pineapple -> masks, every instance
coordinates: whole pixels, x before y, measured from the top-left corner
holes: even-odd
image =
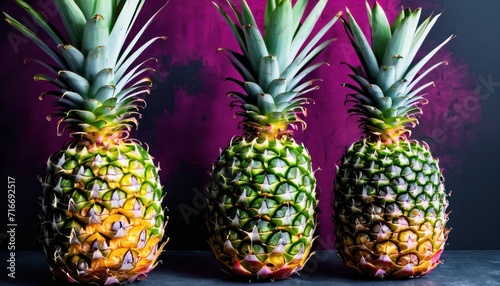
[[[164,37],[156,37],[134,50],[136,43],[156,14],[131,39],[127,40],[145,0],[58,0],[54,2],[65,28],[60,32],[42,15],[22,0],[15,0],[47,34],[54,43],[47,43],[28,28],[4,12],[6,21],[40,47],[51,58],[52,63],[34,60],[49,72],[35,75],[35,80],[51,82],[57,89],[43,93],[41,99],[47,95],[56,96],[58,110],[47,118],[61,117],[58,123],[58,135],[60,124],[70,133],[71,139],[64,148],[51,156],[48,161],[41,202],[41,240],[48,264],[55,278],[68,282],[106,285],[131,282],[144,277],[156,266],[156,261],[166,241],[162,242],[166,220],[161,203],[164,195],[154,160],[136,139],[129,138],[129,130],[138,124],[139,109],[146,103],[139,95],[148,92],[151,85],[150,78],[138,78],[153,69],[144,66],[149,60],[138,65],[132,66],[135,61],[150,44]],[[67,34],[69,41],[62,35]]]
[[[352,103],[349,113],[359,116],[359,121],[364,137],[350,146],[345,152],[337,169],[334,187],[334,201],[336,233],[338,254],[345,265],[369,277],[388,278],[411,278],[423,275],[433,270],[440,262],[439,258],[444,249],[448,231],[446,227],[448,202],[442,174],[437,159],[432,156],[428,146],[424,143],[409,138],[410,128],[418,123],[417,118],[421,113],[421,106],[426,103],[422,90],[434,84],[420,82],[428,73],[446,62],[438,62],[419,74],[424,65],[454,36],[448,38],[418,60],[414,59],[423,42],[440,15],[430,16],[419,25],[421,10],[403,9],[397,16],[392,25],[389,25],[385,12],[376,2],[372,8],[366,3],[371,32],[371,45],[348,10],[348,20],[342,19],[345,29],[360,59],[361,68],[349,66],[352,73],[349,77],[357,84],[344,84],[354,91],[346,101]]]
[[[319,0],[310,13],[304,16],[308,0],[299,0],[293,6],[291,0],[268,0],[265,11],[264,31],[262,35],[247,2],[241,0],[241,11],[229,0],[228,2],[236,17],[236,22],[218,5],[214,4],[233,32],[243,54],[222,47],[219,51],[227,56],[243,79],[227,78],[243,90],[228,93],[234,100],[231,105],[242,109],[235,114],[242,117],[241,125],[243,134],[232,139],[228,147],[222,151],[211,173],[211,181],[207,189],[208,203],[207,223],[209,230],[209,243],[215,257],[226,271],[234,276],[249,279],[283,279],[300,270],[310,257],[315,229],[317,224],[315,210],[317,206],[316,182],[310,156],[305,147],[294,140],[290,128],[306,124],[302,118],[306,111],[304,105],[310,100],[303,95],[318,88],[314,84],[316,80],[303,80],[304,77],[324,64],[323,62],[312,64],[313,59],[334,40],[327,40],[317,44],[340,16],[335,16],[306,43],[328,0]]]

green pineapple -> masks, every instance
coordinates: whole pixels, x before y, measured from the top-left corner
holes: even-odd
[[[51,58],[51,62],[34,61],[46,69],[48,73],[35,75],[35,79],[52,83],[57,89],[42,94],[42,98],[48,95],[57,97],[58,110],[48,117],[61,116],[58,126],[62,124],[70,133],[71,139],[64,148],[50,157],[43,186],[41,221],[41,240],[48,264],[54,276],[60,280],[77,283],[110,284],[131,282],[144,277],[156,266],[156,261],[166,241],[162,242],[166,220],[161,203],[164,195],[154,160],[137,140],[129,138],[131,128],[138,125],[139,110],[146,102],[139,96],[148,92],[151,85],[150,79],[141,77],[152,69],[145,66],[148,61],[133,66],[135,61],[150,44],[163,37],[154,38],[136,49],[136,43],[156,14],[142,27],[126,46],[125,43],[144,4],[145,0],[55,0],[54,3],[65,27],[65,31],[59,31],[42,15],[22,0],[15,0],[50,38],[52,43],[43,41],[33,31],[4,12],[7,22],[31,40]]]
[[[345,84],[355,92],[350,94],[347,101],[352,103],[351,114],[358,115],[364,137],[350,146],[342,157],[336,176],[334,190],[334,217],[339,255],[345,265],[367,276],[383,278],[404,278],[421,276],[433,270],[440,262],[439,258],[444,249],[449,231],[446,227],[448,216],[446,212],[448,204],[443,177],[436,158],[432,157],[428,145],[409,139],[410,129],[418,123],[417,118],[421,113],[421,105],[426,103],[422,91],[434,82],[420,83],[427,74],[446,62],[438,62],[419,74],[424,65],[453,37],[447,39],[419,60],[414,60],[424,40],[440,15],[429,17],[419,25],[421,10],[403,9],[390,26],[383,9],[376,3],[372,8],[366,3],[371,32],[371,45],[348,10],[348,20],[342,19],[348,35],[360,59],[361,68],[349,66],[353,73],[350,77],[357,85]]]
[[[243,79],[227,78],[241,88],[243,92],[234,91],[228,94],[235,99],[231,105],[242,109],[236,114],[242,117],[241,126],[244,134],[233,138],[228,147],[223,150],[213,168],[208,192],[209,208],[207,219],[209,231],[209,242],[215,257],[227,272],[233,275],[250,279],[283,279],[300,270],[311,255],[311,248],[317,223],[315,209],[317,205],[316,184],[310,156],[305,147],[294,140],[290,128],[306,124],[300,116],[306,113],[304,105],[310,100],[303,95],[317,88],[314,84],[315,80],[302,80],[306,76],[325,63],[311,63],[317,55],[333,41],[327,40],[317,44],[339,18],[339,14],[321,28],[317,34],[310,35],[328,0],[319,0],[301,24],[308,0],[298,0],[294,6],[291,0],[269,0],[266,7],[264,29],[262,35],[247,2],[241,0],[241,12],[228,0],[237,20],[233,21],[220,6],[215,5],[230,27],[243,54],[226,49],[218,49],[226,55]],[[310,42],[305,42],[311,36]]]

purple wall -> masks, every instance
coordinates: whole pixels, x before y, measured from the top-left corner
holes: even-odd
[[[154,85],[138,129],[132,135],[150,146],[150,151],[162,167],[161,178],[167,192],[165,204],[169,209],[170,221],[166,231],[170,239],[168,249],[207,249],[203,214],[205,205],[201,194],[209,178],[208,173],[221,148],[225,147],[233,135],[239,134],[238,122],[229,106],[231,100],[224,95],[235,87],[229,82],[224,82],[224,77],[237,75],[225,57],[215,53],[218,47],[236,48],[229,29],[208,0],[185,1],[171,0],[150,28],[146,37],[165,35],[169,38],[149,49],[148,56],[158,57],[157,73],[153,75]],[[59,149],[67,138],[67,132],[61,137],[56,136],[56,118],[48,124],[44,117],[51,112],[51,100],[39,101],[38,95],[50,86],[44,83],[33,83],[33,74],[41,70],[36,64],[23,65],[22,60],[28,57],[39,58],[40,52],[30,43],[25,43],[7,24],[1,24],[0,52],[2,59],[1,75],[3,80],[0,110],[5,154],[2,175],[16,177],[18,182],[18,212],[24,226],[19,231],[26,248],[37,248],[33,238],[33,226],[36,222],[37,199],[41,191],[36,176],[44,174],[44,165],[49,155]],[[309,94],[317,103],[308,107],[307,130],[295,132],[295,137],[309,149],[317,175],[320,206],[319,246],[332,249],[334,240],[331,203],[335,166],[346,147],[359,138],[356,119],[348,117],[343,102],[349,90],[340,85],[348,80],[348,70],[341,62],[356,63],[355,56],[339,21],[327,36],[338,39],[317,59],[327,61],[330,65],[319,69],[313,77],[324,78],[319,90]],[[430,75],[437,87],[428,89],[430,104],[424,106],[424,115],[413,135],[415,139],[426,140],[433,149],[435,156],[440,158],[445,175],[460,175],[463,171],[462,159],[454,155],[475,138],[473,128],[481,119],[481,108],[474,92],[477,83],[463,60],[446,47],[438,56],[441,60],[446,59],[450,63]],[[332,1],[328,5],[321,23],[324,23],[347,5],[358,21],[366,20],[364,1]],[[399,1],[381,0],[380,4],[389,12],[389,19],[393,18],[403,4],[416,8],[412,0]],[[159,8],[162,1],[149,1],[143,11],[143,20]],[[450,30],[431,34],[428,43],[436,44],[455,31]],[[20,8],[9,1],[1,7],[12,15],[21,16]],[[260,20],[262,15],[263,1],[250,0],[249,3]],[[424,9],[423,16],[428,16],[431,11],[443,11],[439,4],[420,4]],[[33,1],[39,7],[49,1]],[[50,5],[45,11],[51,13]],[[227,8],[225,0],[221,4]],[[20,41],[13,45],[12,40]]]

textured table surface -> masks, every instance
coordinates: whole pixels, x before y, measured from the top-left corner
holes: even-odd
[[[332,285],[336,286],[347,285],[393,285],[404,286],[408,285],[425,286],[441,286],[500,285],[500,250],[483,250],[479,251],[457,250],[446,250],[442,256],[444,263],[440,265],[431,273],[425,276],[414,279],[392,281],[388,280],[365,280],[357,276],[349,269],[342,265],[335,251],[320,251],[312,257],[304,269],[298,275],[294,275],[289,279],[272,282],[256,283],[260,285]],[[161,257],[162,263],[149,274],[147,279],[131,284],[139,286],[160,285],[250,285],[247,281],[236,280],[232,279],[219,269],[218,264],[209,252],[177,252],[165,252]],[[64,285],[53,281],[41,253],[36,251],[16,251],[16,266],[15,279],[7,276],[7,261],[9,252],[0,252],[1,263],[0,278],[0,285]]]

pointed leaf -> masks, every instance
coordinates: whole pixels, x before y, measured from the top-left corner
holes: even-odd
[[[110,68],[105,68],[100,71],[95,77],[91,84],[89,92],[89,98],[91,98],[95,97],[95,96],[102,86],[112,85],[114,78],[114,74],[112,69]]]
[[[145,1],[137,0],[130,0],[119,2],[123,3],[118,16],[116,16],[116,20],[109,36],[109,41],[108,45],[109,53],[109,60],[112,66],[117,66],[118,59],[119,55],[123,52],[123,46],[127,37],[135,22],[138,16],[140,10]]]
[[[79,74],[81,74],[82,73],[85,61],[85,57],[84,56],[79,50],[74,47],[70,45],[59,45],[58,48],[65,59],[69,67],[69,69]]]
[[[247,25],[242,28],[245,34],[246,44],[248,50],[248,54],[247,56],[250,62],[253,71],[256,72],[259,70],[259,66],[261,61],[264,57],[269,55],[263,38],[260,32],[256,26]]]
[[[228,58],[244,79],[245,81],[249,81],[256,82],[256,80],[254,77],[252,72],[247,69],[248,65],[249,67],[249,62],[247,65],[247,59],[243,56],[235,52],[228,49],[220,48],[219,47],[218,52],[223,52],[224,55]]]
[[[56,64],[58,65],[59,69],[66,69],[68,68],[62,58],[55,52],[42,40],[34,33],[29,29],[13,18],[9,14],[4,13],[5,18],[8,23],[37,45],[39,47],[49,56],[53,59]]]
[[[292,5],[290,0],[282,0],[272,13],[271,17],[265,31],[264,39],[269,55],[276,55],[279,66],[279,72],[284,71],[288,64],[289,52],[294,33],[292,29],[293,18],[292,9]]]
[[[379,68],[377,60],[364,34],[359,26],[353,17],[349,10],[347,10],[347,14],[349,19],[350,25],[345,27],[351,32],[355,47],[360,54],[362,58],[361,59],[364,64],[363,65],[368,76],[372,80],[376,79]]]
[[[261,59],[259,67],[259,78],[258,83],[262,88],[266,93],[271,82],[271,81],[279,77],[279,65],[276,57],[274,56],[266,56]]]
[[[140,47],[136,49],[135,50],[118,68],[115,73],[115,81],[120,81],[120,80],[133,63],[138,59],[149,46],[158,40],[164,40],[167,38],[165,37],[155,37],[150,40]]]
[[[71,44],[79,50],[82,46],[82,37],[85,25],[87,21],[84,15],[76,3],[72,0],[56,0],[54,2],[60,15],[63,20],[63,23],[69,35],[71,40]]]
[[[371,12],[370,22],[372,37],[372,44],[373,50],[379,64],[382,65],[383,58],[385,53],[385,51],[391,38],[391,28],[384,10],[380,6],[376,1]],[[367,8],[369,9],[369,5]]]
[[[24,1],[22,0],[15,0],[30,16],[49,36],[56,45],[64,44],[65,42],[64,38],[58,30],[42,15],[32,7]]]
[[[90,19],[86,24],[83,35],[82,52],[85,55],[97,47],[102,46],[107,46],[109,42],[109,28],[106,22],[102,16],[97,14]]]
[[[285,92],[287,84],[286,79],[281,78],[277,78],[277,79],[272,80],[269,86],[267,93],[271,94],[274,98],[274,96]]]
[[[245,88],[250,98],[255,98],[259,95],[265,93],[261,86],[259,84],[252,82],[247,81],[246,83],[245,81]]]
[[[244,37],[245,37],[242,29],[234,23],[234,22],[224,10],[219,6],[215,3],[213,1],[213,3],[226,22],[227,24],[230,28],[233,34],[236,39],[241,50],[241,51],[245,54],[249,53],[247,52],[246,43]]]
[[[85,62],[84,67],[83,74],[89,81],[93,81],[96,75],[102,70],[107,68],[111,68],[108,59],[108,50],[106,46],[98,46],[89,51],[88,55]]]
[[[410,82],[412,82],[414,77],[415,77],[418,72],[435,54],[447,43],[455,37],[456,36],[452,35],[445,40],[439,45],[432,50],[431,52],[427,53],[423,59],[422,59],[407,72],[404,76],[404,78]]]
[[[275,110],[276,106],[274,100],[272,96],[268,94],[262,94],[257,97],[258,101],[257,102],[259,110],[262,112],[262,115],[266,115]]]
[[[307,39],[310,35],[315,25],[322,13],[328,1],[326,0],[319,0],[318,2],[311,11],[306,18],[303,23],[298,30],[294,37],[291,47],[290,51],[290,55],[293,59]]]
[[[59,76],[63,78],[71,86],[72,90],[81,95],[82,97],[87,98],[88,93],[90,85],[87,79],[71,71],[63,70],[59,72]]]

